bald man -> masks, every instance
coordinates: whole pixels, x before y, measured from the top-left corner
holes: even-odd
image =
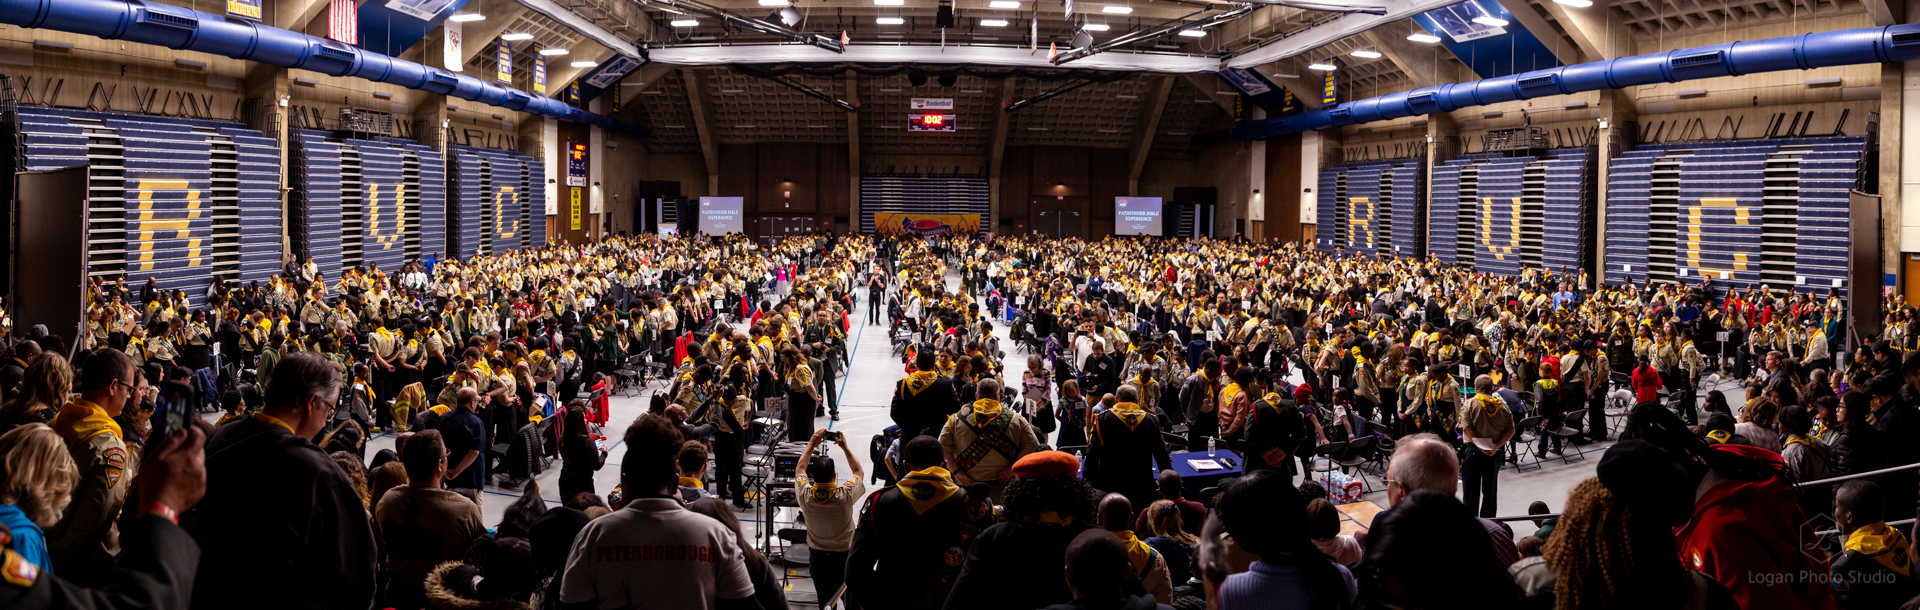
[[[1458,493],[1459,463],[1452,445],[1432,433],[1421,433],[1399,439],[1386,475],[1389,507],[1400,502],[1414,491],[1425,489],[1453,495]],[[1504,565],[1510,565],[1520,559],[1511,535],[1499,523],[1483,518],[1477,519],[1493,542],[1494,551]],[[1364,546],[1364,531],[1357,535]]]

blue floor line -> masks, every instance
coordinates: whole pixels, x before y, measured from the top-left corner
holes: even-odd
[[[857,355],[860,345],[860,341],[863,337],[865,328],[871,320],[870,312],[863,314],[859,332],[854,343],[853,351],[849,352],[847,359],[847,366],[851,367],[851,363]],[[851,373],[849,369],[835,398],[835,404],[845,408],[844,394],[851,379]],[[826,429],[832,430],[837,421],[830,419]],[[862,302],[856,297],[856,308]]]

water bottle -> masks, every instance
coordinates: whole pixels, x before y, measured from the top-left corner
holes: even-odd
[[[1209,458],[1215,457],[1216,453],[1216,438],[1209,436],[1208,441],[1207,450]]]
[[[1084,464],[1084,450],[1077,450],[1075,454],[1076,461],[1080,463]]]

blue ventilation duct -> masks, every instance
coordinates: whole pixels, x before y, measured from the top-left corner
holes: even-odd
[[[1229,139],[1256,140],[1284,135],[1538,97],[1727,76],[1920,59],[1920,23],[1814,33],[1677,50],[1553,68],[1466,83],[1453,83],[1348,102],[1273,119],[1246,122],[1232,129],[1198,135],[1195,141],[1205,143]]]
[[[140,0],[0,0],[0,23],[88,35],[111,40],[123,40],[341,76],[353,77],[482,103],[553,118],[584,123],[640,137],[646,137],[648,130],[577,109],[563,102],[504,87],[476,78],[368,51],[341,42],[195,10]]]

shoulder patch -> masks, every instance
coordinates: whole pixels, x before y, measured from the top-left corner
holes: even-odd
[[[110,486],[115,484],[124,472],[127,461],[127,455],[124,448],[114,447],[108,449],[103,453],[102,457],[106,470],[106,475]]]
[[[40,574],[39,567],[25,560],[22,556],[8,549],[0,548],[0,578],[13,585],[23,588],[30,588],[35,582]]]

